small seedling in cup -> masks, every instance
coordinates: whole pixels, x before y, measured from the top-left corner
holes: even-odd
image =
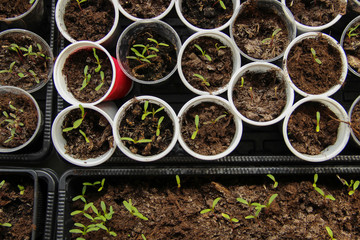
[[[86,115],[85,111],[82,105],[80,104],[79,103],[79,108],[81,111],[81,118],[76,120],[76,121],[73,122],[73,126],[71,127],[65,128],[64,127],[63,132],[68,132],[74,129],[75,129],[79,128],[82,123]],[[79,129],[79,133],[83,136],[86,142],[88,143],[90,142],[85,133],[86,132],[84,132],[80,129]]]
[[[199,117],[197,114],[195,117],[195,130],[192,135],[191,138],[191,139],[195,139],[197,134],[199,130]]]
[[[20,195],[24,195],[25,191],[25,190],[24,186],[20,185],[17,185],[20,192],[19,191]]]
[[[347,34],[347,35],[350,42],[351,37],[354,37],[358,35],[360,33],[353,33],[360,25],[360,24],[358,24],[354,27],[350,28]]]
[[[150,139],[138,139],[140,140],[133,139],[129,137],[121,137],[120,140],[125,141],[129,141],[135,143],[133,144],[144,143],[149,143],[153,141]]]
[[[217,43],[215,43],[215,47],[218,52],[220,49],[224,49],[228,47],[224,45],[219,46],[219,44]]]
[[[159,136],[160,134],[160,127],[162,122],[164,118],[164,116],[163,116],[159,118],[157,125],[156,136]]]
[[[227,114],[222,114],[224,115],[221,115],[215,119],[213,120],[207,121],[203,123],[204,125],[209,124],[214,124],[221,119],[227,116],[225,115]]]
[[[148,59],[150,59],[158,56],[154,54],[153,54],[145,56],[144,54],[146,53],[147,49],[144,45],[144,47],[142,53],[141,53],[136,49],[135,48],[136,45],[133,45],[135,46],[131,48],[131,51],[137,56],[126,56],[127,59],[132,59],[137,60],[141,62],[145,62],[150,63],[152,62]]]
[[[181,183],[180,176],[178,175],[174,176],[176,177],[176,181],[178,189],[182,188],[181,187]]]
[[[219,3],[222,9],[223,8],[225,11],[226,9],[226,7],[223,1],[221,0],[217,0],[213,5],[213,7],[217,4]]]
[[[269,44],[269,45],[271,48],[274,42],[275,36],[281,31],[283,30],[280,28],[278,28],[274,30],[270,38],[266,38],[263,40],[262,41],[263,44]]]
[[[82,10],[81,5],[81,3],[88,1],[86,0],[76,0],[77,3],[80,10]]]
[[[316,56],[316,52],[314,48],[311,48],[311,52],[314,59],[318,64],[322,64],[321,60]]]
[[[193,74],[193,76],[198,78],[202,80],[202,84],[206,86],[210,86],[210,84],[207,80],[206,78],[199,74]]]
[[[318,110],[316,113],[316,132],[319,132],[320,130],[320,113]]]
[[[89,83],[91,79],[91,74],[88,73],[89,66],[87,64],[84,68],[83,74],[84,72],[84,77],[81,88],[79,89],[82,90],[89,84]]]
[[[208,209],[203,209],[205,210],[200,211],[200,214],[204,214],[209,212],[213,212],[214,214],[215,209],[215,205],[216,207],[217,203],[222,199],[219,197],[215,199],[214,200],[212,204],[212,207]]]
[[[201,52],[202,56],[206,57],[209,61],[212,61],[211,57],[207,54],[206,54],[205,50],[202,49],[198,44],[194,44],[195,47]]]
[[[154,42],[156,45],[155,49],[156,47],[157,51],[160,46],[169,47],[169,45],[165,43],[160,43],[156,40],[152,38],[148,38],[147,40],[151,42]]]

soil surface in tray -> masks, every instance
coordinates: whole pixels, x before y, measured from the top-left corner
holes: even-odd
[[[227,85],[230,80],[233,70],[232,52],[230,48],[224,45],[219,41],[210,37],[201,37],[192,41],[185,50],[182,59],[182,68],[184,76],[191,85],[198,90],[212,92]],[[194,76],[194,74],[201,75],[205,80],[205,81],[198,76]],[[200,47],[204,54],[196,47],[196,45]]]
[[[307,93],[312,94],[321,94],[327,91],[334,86],[340,83],[340,79],[342,71],[342,65],[340,53],[336,48],[329,44],[327,40],[319,35],[318,37],[305,39],[293,46],[288,54],[287,65],[288,72],[292,81],[298,88]],[[315,58],[311,49],[315,49]],[[319,63],[316,59],[320,59]]]
[[[171,0],[119,0],[119,2],[124,10],[131,15],[135,17],[144,19],[153,18],[160,15],[161,14],[167,9],[170,4]]]
[[[219,27],[223,25],[232,17],[233,11],[233,5],[232,0],[224,0],[222,1],[225,7],[225,10],[221,5],[220,1],[216,0],[182,0],[182,13],[185,19],[190,23],[195,26],[199,28],[206,29],[210,29]]]
[[[334,144],[336,142],[339,125],[339,121],[335,120],[337,118],[335,114],[328,108],[320,103],[314,102],[308,102],[310,103],[305,103],[300,106],[294,111],[290,117],[288,124],[288,135],[290,142],[295,149],[299,152],[306,154],[313,155],[318,155],[327,147]],[[317,125],[317,112],[320,112],[319,132],[316,131]]]
[[[360,142],[360,100],[355,106],[353,109],[351,117],[351,126],[353,130],[355,135]]]
[[[88,0],[78,5],[77,1],[69,1],[65,8],[64,20],[66,28],[70,36],[76,40],[84,40],[97,41],[101,39],[106,36],[112,27],[114,23],[114,16],[115,16],[113,4],[108,0]]]
[[[0,226],[0,239],[23,240],[30,240],[32,231],[36,226],[33,223],[33,215],[34,193],[33,185],[29,185],[33,180],[26,178],[25,180],[20,178],[15,179],[9,178],[5,176],[0,176],[0,182],[5,180],[5,184],[1,187],[0,196],[0,223],[9,223],[13,226],[10,227]],[[25,190],[23,194],[20,194],[19,185],[23,186]]]
[[[13,148],[23,144],[31,138],[35,131],[37,127],[38,119],[38,115],[37,110],[34,104],[30,98],[24,95],[14,94],[9,92],[0,95],[0,112],[2,113],[0,117],[0,146],[7,148]]]
[[[140,80],[153,81],[158,80],[168,75],[174,68],[176,64],[177,57],[176,52],[176,48],[173,44],[160,34],[155,32],[151,30],[146,29],[146,30],[132,37],[129,43],[128,56],[126,62],[130,69],[132,75],[136,78]],[[137,52],[143,56],[141,58],[136,53]],[[156,40],[156,42],[149,40],[150,39]]]
[[[18,16],[26,12],[31,8],[32,4],[29,3],[29,0],[2,0],[0,3],[0,19],[11,18]]]
[[[166,240],[171,239],[218,239],[224,240],[237,239],[241,240],[258,239],[330,239],[324,226],[330,227],[337,239],[358,239],[360,235],[359,223],[360,195],[357,190],[352,196],[348,195],[347,187],[342,185],[335,176],[320,176],[316,186],[323,190],[326,195],[332,195],[336,201],[325,199],[312,186],[312,176],[306,176],[299,180],[278,178],[279,186],[274,189],[271,180],[265,177],[225,177],[219,178],[213,177],[205,179],[194,177],[181,176],[181,189],[177,188],[175,177],[156,177],[150,178],[132,177],[107,179],[103,190],[98,193],[97,188],[88,187],[85,196],[86,202],[93,202],[100,213],[100,202],[104,200],[107,210],[112,206],[114,213],[111,219],[104,224],[118,235],[112,238],[104,229],[88,233],[85,237],[91,239],[101,239],[105,236],[110,239],[142,239],[142,234],[148,239]],[[268,208],[263,208],[256,219],[245,219],[246,216],[255,215],[255,206],[250,207],[236,200],[242,198],[251,203],[266,205],[273,194],[279,194]],[[130,199],[134,207],[149,220],[144,220],[134,216],[124,207],[123,202]],[[72,217],[74,222],[88,225],[93,223],[82,214],[78,214]],[[72,203],[71,211],[84,209],[84,204],[80,199]],[[211,209],[215,198],[220,198],[213,211],[203,214],[199,212],[205,209]],[[71,197],[81,194],[82,183],[77,181],[77,191]],[[237,219],[238,223],[222,217],[223,213],[228,215],[232,219]],[[97,217],[90,207],[87,212],[93,217]],[[73,234],[72,239],[82,236],[79,234]],[[71,224],[67,230],[77,228]],[[69,212],[67,217],[71,217]]]
[[[121,138],[125,137],[138,141],[142,139],[151,140],[143,143],[135,143],[130,140],[122,140],[123,143],[132,153],[147,156],[155,155],[165,151],[172,141],[174,132],[174,126],[171,119],[162,107],[154,103],[149,102],[146,112],[150,114],[145,114],[144,107],[145,102],[134,101],[134,103],[127,109],[123,119],[121,121],[119,131]],[[160,121],[160,126],[158,129],[159,123]],[[163,120],[159,120],[162,118],[163,116]]]
[[[244,81],[242,85],[241,77],[234,87],[233,96],[233,101],[238,111],[247,118],[252,120],[261,122],[273,120],[281,114],[286,104],[286,99],[287,99],[284,79],[279,78],[277,75],[277,69],[265,72],[253,72],[247,71],[242,77]]]
[[[235,135],[236,129],[232,114],[228,112],[225,108],[217,104],[209,102],[205,102],[192,107],[180,118],[181,126],[180,126],[182,137],[189,148],[195,152],[204,155],[215,155],[224,152],[230,145]],[[194,139],[193,135],[196,129],[195,119],[197,114],[199,118],[198,131]]]
[[[48,75],[51,64],[49,57],[49,53],[45,52],[45,46],[44,46],[27,35],[22,33],[4,34],[0,39],[0,85],[3,85],[19,87],[25,90],[33,89],[41,83],[48,80]]]
[[[99,113],[91,109],[84,109],[84,116],[83,120],[81,124],[78,128],[65,132],[63,132],[63,136],[66,141],[65,150],[66,148],[66,153],[70,155],[75,158],[84,160],[97,157],[107,152],[113,145],[114,141],[112,133],[112,127],[109,123],[106,118]],[[80,108],[71,111],[66,116],[63,123],[62,129],[72,127],[75,121],[82,118],[82,114]],[[85,138],[80,131],[84,132],[89,142],[87,142]]]
[[[346,12],[346,1],[342,0],[319,0],[315,1],[311,0],[287,0],[286,3],[287,6],[294,16],[295,20],[305,25],[310,26],[319,26],[324,25],[330,22],[339,14],[344,15]]]
[[[105,95],[111,85],[113,75],[111,62],[110,61],[105,53],[98,49],[95,50],[96,56],[98,56],[101,67],[100,70],[97,69],[99,65],[96,58],[94,54],[94,48],[90,48],[86,49],[82,49],[72,54],[67,58],[63,68],[62,73],[66,76],[66,80],[68,89],[78,101],[89,103],[97,101]],[[101,72],[105,73],[103,81]],[[84,72],[87,65],[86,78]]]
[[[256,59],[272,59],[284,52],[289,42],[289,34],[285,23],[274,10],[267,7],[258,7],[256,0],[252,0],[244,3],[242,10],[236,19],[232,30],[235,41],[238,47],[247,55]]]
[[[344,51],[345,50],[348,62],[348,63],[356,72],[360,73],[360,26],[359,28],[360,22],[357,22],[350,27],[344,38],[343,47]]]

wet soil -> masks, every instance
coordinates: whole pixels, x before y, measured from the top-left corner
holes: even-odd
[[[138,18],[146,19],[153,18],[160,15],[161,14],[167,9],[170,4],[171,0],[123,0],[119,0],[119,2],[125,11],[131,15]]]
[[[133,153],[145,156],[150,156],[158,154],[166,150],[172,141],[174,132],[174,126],[172,121],[164,109],[159,110],[162,106],[150,102],[148,103],[147,112],[151,112],[143,119],[145,101],[139,101],[134,98],[134,103],[126,109],[125,115],[120,124],[119,131],[121,137],[127,137],[137,141],[143,139],[151,140],[151,142],[137,143],[127,140],[122,140],[123,144]],[[159,134],[157,134],[158,124],[161,117],[164,117],[160,123]],[[152,114],[158,110],[158,113]]]
[[[315,102],[308,102],[310,103],[305,103],[300,106],[294,111],[290,117],[288,125],[288,134],[289,140],[292,146],[299,152],[306,154],[313,155],[317,155],[321,153],[324,149],[331,145],[335,144],[337,137],[338,130],[339,126],[339,121],[335,120],[338,118],[331,110],[325,106],[319,103]],[[316,113],[320,111],[320,120],[319,124],[320,126],[319,132],[316,131],[317,122]]]
[[[5,176],[0,176],[0,182],[5,179],[5,184],[1,187],[0,196],[0,223],[9,223],[13,226],[9,227],[0,226],[0,239],[23,240],[30,240],[33,228],[35,228],[32,221],[33,217],[34,191],[33,185],[31,185],[32,179],[26,178],[12,178]],[[18,186],[19,184],[25,188],[23,195],[21,195]]]
[[[26,34],[20,33],[16,33],[10,34],[3,35],[0,39],[0,85],[3,85],[19,87],[25,90],[33,89],[43,82],[48,80],[48,76],[52,63],[50,58],[49,60],[50,53],[45,51],[45,47],[43,44],[36,41]],[[18,48],[11,44],[17,44]]]
[[[319,34],[316,38],[305,39],[293,46],[289,53],[287,61],[287,66],[288,72],[292,81],[298,88],[307,93],[312,94],[321,94],[327,91],[335,85],[339,84],[342,70],[342,65],[340,53],[336,48],[329,44],[327,40]],[[311,51],[311,47],[316,51],[316,57],[321,61],[320,65],[315,59]]]
[[[252,177],[246,176],[207,177],[181,176],[181,189],[177,188],[175,176],[163,177],[118,177],[105,180],[105,189],[98,193],[96,188],[88,188],[85,198],[88,202],[92,202],[100,212],[100,202],[104,201],[108,210],[111,205],[115,213],[105,225],[118,235],[114,238],[103,230],[88,233],[85,238],[94,239],[102,239],[106,237],[110,239],[143,239],[141,235],[148,239],[166,240],[171,239],[207,239],[236,240],[263,239],[317,239],[322,240],[329,239],[325,226],[330,227],[334,233],[334,238],[347,240],[360,238],[359,218],[360,195],[358,191],[350,197],[347,190],[334,175],[330,176],[319,175],[317,186],[327,194],[335,197],[336,201],[326,200],[312,187],[313,176],[289,178],[275,176],[280,185],[274,189],[271,180],[263,176]],[[246,216],[255,215],[255,209],[237,201],[237,198],[242,198],[252,203],[259,203],[265,205],[273,194],[279,194],[267,209],[262,209],[257,219],[245,219]],[[143,220],[134,216],[124,207],[123,202],[130,200],[139,212],[149,220]],[[81,222],[87,225],[93,223],[81,214],[72,217],[74,222]],[[71,211],[84,209],[84,204],[80,199],[72,203]],[[200,211],[211,208],[215,198],[221,198],[212,211],[201,215]],[[78,189],[69,197],[74,197],[81,193],[82,184],[78,179],[75,183]],[[224,218],[221,213],[226,213],[232,218],[236,218],[239,222],[233,222]],[[89,207],[87,212],[94,217],[96,216]],[[73,240],[81,234],[72,234]],[[67,217],[71,218],[70,211]],[[70,225],[72,229],[77,227]],[[102,179],[93,179],[97,181]],[[349,178],[345,179],[350,182]]]
[[[133,76],[139,80],[152,81],[158,80],[168,75],[174,68],[176,64],[177,59],[176,50],[176,46],[164,37],[158,33],[152,30],[146,29],[135,36],[131,36],[129,43],[129,47],[127,56],[132,56],[139,59],[133,59],[127,58],[127,63]],[[143,58],[137,57],[135,53],[130,48],[134,49],[144,56]],[[148,48],[145,52],[143,47],[134,47],[134,45],[140,45],[148,46]],[[159,45],[154,42],[149,40],[149,38],[154,39],[159,43]],[[169,46],[160,45],[160,43],[163,43]],[[151,48],[155,48],[159,51],[157,51]],[[148,61],[144,60],[145,57]]]
[[[353,109],[351,117],[351,128],[352,128],[355,135],[360,142],[360,102],[358,102]]]
[[[37,127],[38,120],[38,116],[36,107],[30,98],[24,95],[15,94],[13,93],[7,92],[0,95],[0,112],[2,113],[0,117],[0,146],[7,148],[13,148],[21,145],[28,141],[28,139],[32,137]]]
[[[78,5],[77,1],[69,1],[65,8],[64,20],[66,28],[70,36],[76,40],[84,40],[97,41],[101,39],[107,35],[111,29],[114,23],[114,19],[115,13],[113,4],[108,0],[88,0]]]
[[[233,4],[231,0],[225,0],[221,1],[224,3],[226,9],[223,8],[218,0],[182,0],[182,12],[185,19],[190,23],[195,26],[199,28],[206,29],[210,29],[217,28],[225,24],[232,17],[233,11]]]
[[[230,48],[214,38],[208,37],[202,37],[192,40],[184,51],[181,61],[183,73],[188,82],[195,88],[202,91],[213,92],[222,88],[228,84],[231,78],[233,70],[232,52]],[[206,79],[206,83],[198,77],[194,76],[194,74],[198,74],[202,76]],[[204,56],[199,49],[195,47],[196,43],[204,52]],[[211,61],[205,56],[206,54],[210,57]]]
[[[324,25],[332,21],[338,14],[345,15],[346,13],[346,5],[347,7],[346,1],[340,0],[315,0],[317,1],[309,0],[287,0],[286,5],[294,16],[295,20],[305,25],[310,26],[319,26]]]
[[[230,145],[234,137],[236,129],[232,114],[227,111],[224,107],[215,103],[205,102],[190,108],[180,119],[180,133],[188,147],[195,152],[204,155],[215,155],[224,152]],[[196,131],[195,120],[197,114],[199,118],[198,132],[193,140],[191,135]]]
[[[264,72],[252,72],[248,71],[242,76],[244,81],[242,86],[241,77],[240,77],[233,90],[233,101],[238,111],[245,117],[254,121],[263,122],[270,121],[278,117],[282,112],[286,104],[286,90],[284,81],[277,73],[277,69]]]
[[[261,59],[265,60],[274,58],[284,52],[289,43],[289,35],[286,24],[274,10],[267,7],[261,7],[257,5],[257,1],[252,0],[244,3],[241,12],[235,20],[233,27],[233,33],[234,39],[238,47],[247,55],[256,59]],[[273,38],[272,36],[277,29],[282,29],[275,34]]]
[[[26,12],[31,8],[32,4],[29,3],[29,0],[2,0],[0,3],[0,19],[11,18],[18,16]]]
[[[73,95],[78,101],[89,103],[97,101],[105,95],[111,85],[113,73],[111,63],[106,54],[100,50],[96,48],[96,54],[100,60],[101,69],[97,71],[98,64],[93,51],[94,48],[88,48],[79,50],[72,54],[67,58],[62,71],[66,78],[67,88]],[[87,65],[88,67],[87,75],[91,74],[90,80],[86,86],[87,87],[82,88],[85,77],[84,72]],[[104,74],[104,79],[102,82],[101,72],[105,73]],[[96,87],[103,83],[100,88]]]
[[[104,116],[97,112],[91,109],[85,109],[85,116],[80,126],[77,128],[67,132],[63,132],[63,136],[66,141],[65,149],[66,153],[77,159],[85,160],[90,158],[94,158],[104,154],[108,151],[113,147],[114,141],[112,133],[112,128],[110,124]],[[76,120],[81,119],[81,109],[74,109],[67,114],[64,120],[62,128],[63,129],[74,126],[72,125]],[[85,138],[80,132],[80,130],[84,132],[89,142],[86,142]]]
[[[345,50],[348,62],[348,63],[356,72],[360,73],[360,34],[360,27],[355,28],[360,24],[360,22],[355,22],[349,29],[344,38],[343,47],[344,51]],[[351,32],[351,33],[348,32],[352,31]],[[350,38],[349,36],[350,33]]]

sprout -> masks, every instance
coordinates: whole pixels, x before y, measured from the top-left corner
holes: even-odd
[[[81,118],[76,120],[76,121],[73,122],[73,126],[71,127],[70,127],[63,129],[63,132],[67,132],[77,128],[81,125],[85,117],[86,116],[85,111],[82,105],[80,104],[79,103],[79,107],[81,111]]]
[[[205,209],[200,212],[200,214],[204,214],[209,212],[211,212],[209,211],[214,212],[215,207],[219,201],[220,200],[222,199],[219,197],[217,198],[213,201],[212,207],[209,209]]]
[[[9,223],[0,223],[0,226],[6,227],[10,227],[13,225]]]
[[[197,77],[202,80],[202,84],[207,85],[205,86],[210,86],[210,83],[207,81],[208,80],[201,75],[199,74],[193,74],[193,76]]]
[[[88,74],[88,68],[89,68],[87,64],[84,68],[84,79],[82,83],[82,85],[80,89],[81,90],[83,90],[89,83],[91,78],[91,74]]]
[[[315,190],[321,195],[324,197],[324,200],[329,199],[333,201],[335,201],[335,198],[331,195],[325,195],[324,191],[318,187],[317,186],[316,184],[318,179],[318,175],[316,173],[314,176],[314,181],[313,185],[314,189]]]
[[[180,179],[179,175],[174,176],[176,177],[177,187],[180,188],[181,186]]]
[[[24,186],[20,185],[17,185],[20,192],[20,195],[23,195],[25,193],[25,189]]]
[[[1,70],[0,69],[0,73],[12,73],[13,72],[13,68],[16,63],[15,61],[11,63],[9,67],[9,69]]]
[[[126,141],[130,141],[134,143],[134,144],[141,143],[149,143],[153,141],[150,139],[138,139],[140,140],[133,139],[129,137],[121,137],[120,140]]]
[[[273,187],[273,188],[277,188],[278,184],[278,182],[276,181],[274,176],[270,174],[267,174],[267,178],[268,177],[274,182]]]
[[[159,136],[160,134],[160,126],[164,118],[164,116],[160,117],[160,119],[158,121],[156,133],[156,136]]]
[[[168,47],[169,45],[165,43],[160,43],[156,40],[152,38],[147,38],[147,40],[155,43],[156,45],[156,46],[155,50],[156,48],[155,52],[157,50],[158,51],[159,46],[163,46]]]
[[[5,180],[2,180],[0,183],[0,189],[4,186],[5,182]]]
[[[239,220],[235,218],[231,218],[228,214],[224,213],[221,213],[222,216],[226,219],[232,222],[236,222],[235,223],[239,222]]]
[[[193,45],[201,52],[202,56],[206,57],[209,61],[212,61],[211,57],[207,54],[206,54],[205,50],[202,50],[202,49],[199,45],[195,44]]]
[[[81,3],[88,1],[86,0],[76,0],[80,10],[82,10],[81,5]]]
[[[128,59],[132,59],[137,60],[141,62],[145,62],[150,63],[152,62],[148,59],[153,58],[158,56],[156,54],[152,54],[145,56],[144,54],[148,52],[148,50],[153,50],[156,52],[160,51],[159,50],[153,47],[149,47],[149,45],[146,45],[146,46],[142,44],[135,44],[131,49],[131,51],[137,56],[129,56],[125,57]],[[140,47],[144,49],[143,50],[141,54],[136,48],[136,47]]]
[[[96,60],[96,62],[98,65],[96,69],[95,70],[96,74],[97,73],[101,70],[101,66],[99,58],[97,54],[96,55],[96,50],[97,49],[93,48],[93,54]]]
[[[226,7],[223,1],[222,0],[218,0],[213,4],[213,8],[217,3],[219,3],[221,7],[225,10],[226,10]]]
[[[331,231],[330,227],[327,226],[325,227],[327,232],[331,239],[332,240],[336,240],[334,237],[332,230]]]
[[[225,115],[227,114],[222,114],[224,115],[221,115],[215,119],[213,120],[207,121],[203,123],[204,125],[209,124],[214,124],[221,119],[227,116]]]
[[[358,187],[359,187],[360,183],[360,182],[358,179],[357,181],[351,180],[349,184],[345,179],[343,179],[339,177],[341,176],[337,175],[338,179],[342,182],[342,184],[347,186],[349,190],[348,195],[353,195]]]
[[[357,25],[354,27],[350,28],[348,33],[347,34],[347,35],[350,41],[350,38],[358,35],[358,33],[353,33],[360,25],[359,23],[358,25]]]
[[[123,203],[123,204],[128,211],[134,216],[139,218],[143,220],[148,220],[148,218],[142,215],[137,209],[137,208],[132,205],[131,199],[130,198],[128,202],[124,200]]]
[[[273,44],[275,36],[283,29],[280,28],[278,28],[274,30],[270,38],[267,38],[263,40],[262,41],[263,44],[269,44],[270,46],[270,48]]]
[[[241,77],[241,83],[240,87],[243,87],[244,85],[244,77]]]
[[[317,123],[316,128],[316,132],[319,132],[320,130],[320,113],[318,110],[316,113],[316,125]]]
[[[219,47],[218,43],[215,43],[215,47],[218,52],[220,49],[224,49],[228,47],[224,45],[220,46]]]
[[[197,114],[195,117],[195,130],[192,135],[191,138],[191,139],[195,139],[197,134],[199,130],[199,117]]]
[[[317,59],[316,52],[313,48],[311,48],[311,52],[314,59],[318,64],[322,64],[321,60],[318,58]]]

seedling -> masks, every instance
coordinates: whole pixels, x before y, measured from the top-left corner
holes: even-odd
[[[209,209],[205,209],[201,211],[200,210],[200,214],[204,214],[210,212],[210,211],[212,212],[216,211],[215,210],[214,211],[215,207],[221,198],[219,197],[217,198],[213,201],[212,207]]]
[[[93,231],[97,231],[100,229],[95,224],[91,224],[87,226],[81,223],[74,223],[74,227],[75,226],[83,229],[79,229],[75,228],[68,231],[71,233],[78,233],[83,235],[84,236],[88,233]],[[79,237],[81,238],[76,238],[76,240],[85,240],[85,238],[83,238]]]
[[[350,41],[351,37],[357,36],[359,33],[353,33],[360,25],[359,23],[358,25],[357,25],[354,27],[350,28],[348,33],[347,34],[347,35]]]
[[[24,195],[25,191],[25,190],[24,186],[20,185],[17,185],[20,192],[20,195]]]
[[[349,190],[348,195],[353,195],[358,187],[359,187],[360,181],[358,180],[354,182],[354,180],[350,180],[350,183],[349,183],[344,179],[340,178],[339,174],[338,176],[337,174],[338,179],[342,182],[342,184],[347,186]]]
[[[98,192],[99,192],[103,189],[105,181],[105,178],[104,178],[100,181],[96,181],[93,183],[88,182],[84,182],[83,185],[85,188],[85,190],[87,186],[97,187],[95,186],[100,185],[99,189],[98,187]],[[82,193],[85,194],[85,193],[86,192]]]
[[[152,114],[153,119],[154,118],[156,113],[157,113],[163,110],[164,108],[165,107],[161,107],[156,110],[153,108],[151,112],[149,110],[149,112],[147,111],[149,103],[149,101],[145,101],[144,104],[144,111],[141,119],[144,120],[148,115]]]
[[[144,239],[142,240],[147,240],[144,234],[141,234],[141,237]]]
[[[144,55],[147,51],[149,49],[153,47],[148,47],[144,45],[138,44],[132,46],[131,51],[137,56],[129,56],[125,57],[128,59],[132,59],[137,60],[141,62],[145,62],[150,63],[152,62],[148,59],[150,59],[158,56],[154,54],[151,54],[146,56]],[[143,49],[142,53],[141,53],[134,47],[143,47]]]
[[[213,4],[213,8],[217,3],[219,3],[221,7],[225,10],[226,10],[226,7],[223,1],[222,0],[218,0]]]
[[[330,227],[327,226],[325,227],[327,232],[330,237],[331,240],[336,240],[336,237],[335,239],[332,231],[330,228]]]
[[[249,92],[252,102],[254,97],[253,94],[253,89],[251,86],[249,89]]]
[[[199,130],[199,117],[197,114],[195,117],[195,130],[192,135],[191,138],[191,139],[195,139],[197,134]]]
[[[314,181],[313,185],[314,189],[315,190],[321,195],[324,197],[324,200],[329,199],[333,201],[335,201],[335,198],[331,195],[325,195],[324,191],[318,187],[317,186],[316,184],[318,179],[318,174],[315,174],[314,177]]]
[[[274,88],[275,94],[275,98],[277,98],[277,91],[278,87],[277,86]]]
[[[105,205],[104,201],[101,201],[100,205],[103,212],[103,214],[99,211],[98,211],[96,207],[92,204],[90,206],[93,211],[97,216],[98,217],[92,218],[96,221],[97,220],[104,222],[111,220],[112,217],[114,213],[113,208],[111,205],[109,208],[109,212],[107,212],[106,203]]]
[[[251,201],[248,202],[248,201],[242,198],[236,198],[237,201],[243,204],[248,206],[249,207],[253,206],[252,205]]]
[[[321,60],[316,56],[316,51],[312,48],[311,47],[311,52],[314,59],[318,64],[322,64]]]
[[[150,139],[138,139],[140,140],[133,139],[129,137],[121,137],[120,140],[126,141],[130,141],[134,143],[134,144],[143,143],[149,143],[153,141]]]
[[[124,200],[123,203],[123,204],[128,211],[134,216],[139,218],[143,220],[148,220],[148,218],[142,215],[137,209],[137,208],[132,205],[131,199],[130,198],[128,202]]]
[[[30,0],[29,3],[30,4],[32,5],[35,1],[36,0]]]
[[[9,104],[10,109],[11,109],[16,112],[14,113],[7,113],[6,111],[3,111],[3,115],[4,115],[6,119],[4,119],[2,123],[6,122],[7,124],[6,128],[9,130],[10,130],[10,136],[6,141],[5,139],[4,143],[7,143],[13,140],[15,137],[16,132],[19,128],[24,127],[24,125],[17,116],[18,115],[14,114],[17,112],[23,112],[23,110],[22,109],[18,109],[11,104],[11,100]]]
[[[76,0],[77,3],[80,10],[82,10],[81,5],[81,3],[88,1],[86,0]]]
[[[29,72],[34,78],[36,83],[40,83],[40,82],[39,78],[38,78],[36,73],[32,70],[29,70]]]
[[[262,41],[263,44],[269,44],[270,47],[272,47],[275,37],[281,30],[282,32],[282,29],[280,28],[278,28],[274,30],[270,38],[267,38],[263,40]]]
[[[181,184],[179,175],[174,176],[176,177],[176,180],[178,189],[179,189],[181,188]]]
[[[94,218],[90,215],[87,213],[86,212],[89,208],[93,206],[93,203],[91,202],[89,203],[85,203],[84,206],[83,210],[76,210],[70,213],[71,216],[78,215],[76,214],[81,214],[81,213],[86,217],[92,221],[94,221]]]
[[[8,46],[3,46],[3,48],[6,47],[11,51],[12,51],[16,52],[22,62],[23,60],[23,58],[22,53],[19,46],[17,44],[13,43]]]
[[[249,215],[244,218],[247,219],[253,219],[258,218],[258,217],[260,213],[263,208],[269,209],[272,203],[276,198],[279,195],[277,194],[273,194],[270,198],[266,205],[263,205],[259,203],[252,203],[249,205],[249,203],[247,203],[248,206],[255,206],[256,211],[254,215]]]
[[[153,42],[156,44],[155,50],[156,48],[157,51],[156,52],[160,51],[158,50],[159,46],[162,46],[169,47],[169,45],[165,43],[160,43],[156,40],[152,38],[147,38],[148,41]]]
[[[240,87],[243,87],[244,85],[244,77],[241,77],[241,83]]]
[[[63,129],[63,132],[67,132],[73,130],[73,129],[77,129],[82,123],[86,115],[85,111],[82,105],[80,104],[79,103],[79,107],[81,111],[81,118],[76,120],[76,121],[73,122],[73,126],[71,127],[70,127]]]
[[[13,68],[16,63],[15,61],[11,63],[9,67],[9,69],[1,70],[0,69],[0,73],[12,73],[13,72]]]
[[[318,110],[316,113],[316,125],[317,123],[316,128],[316,132],[319,132],[320,130],[320,113]]]
[[[82,189],[82,194],[74,197],[73,199],[72,197],[72,201],[76,201],[80,199],[81,200],[86,204],[87,203],[85,198],[86,186],[85,184]]]
[[[235,223],[239,222],[239,220],[235,218],[231,218],[228,214],[224,213],[221,213],[222,216],[226,219],[232,222],[236,222]]]
[[[108,234],[109,232],[109,235],[116,237],[117,235],[115,232],[110,230],[110,228],[108,228],[102,223],[98,224],[96,224],[97,228],[98,226],[99,228],[105,230]]]
[[[220,49],[224,49],[228,47],[224,45],[219,46],[218,43],[215,43],[215,47],[218,52]]]
[[[269,174],[267,174],[267,178],[268,177],[274,182],[273,187],[273,188],[277,188],[278,184],[278,183],[273,175]]]
[[[207,81],[208,80],[201,75],[199,74],[194,74],[193,76],[197,77],[202,80],[202,84],[204,84],[206,86],[210,86],[210,83]]]
[[[9,223],[0,223],[0,226],[6,227],[10,227],[13,225]]]
[[[161,107],[156,110],[153,108],[151,114],[152,112],[152,117],[154,118],[156,113],[157,113],[163,110],[164,108],[165,107]]]
[[[99,91],[105,82],[104,80],[105,78],[104,77],[104,73],[102,70],[100,73],[101,81],[101,83],[94,89],[97,91]]]
[[[198,44],[194,44],[194,48],[195,47],[201,52],[202,56],[206,57],[208,60],[208,61],[212,61],[211,57],[207,54],[206,54],[205,50],[202,49]]]
[[[91,74],[88,74],[88,70],[89,68],[87,64],[84,68],[84,79],[82,83],[82,85],[80,89],[81,90],[83,90],[89,83],[91,78]]]
[[[316,182],[317,184],[318,178],[318,174],[314,174],[314,181],[313,186],[314,188],[317,187]]]
[[[157,125],[156,136],[159,136],[160,134],[160,126],[164,118],[164,116],[160,117],[160,119],[158,121]]]
[[[96,74],[97,73],[101,70],[101,66],[99,58],[97,54],[96,55],[96,50],[97,49],[93,48],[93,53],[95,60],[96,58],[96,63],[98,64],[97,68],[95,70]]]
[[[0,189],[4,186],[5,182],[5,180],[2,180],[0,183]]]
[[[221,115],[215,119],[213,120],[207,121],[203,123],[204,125],[209,124],[214,124],[221,119],[227,116],[225,115],[227,114],[222,114],[224,115]]]

